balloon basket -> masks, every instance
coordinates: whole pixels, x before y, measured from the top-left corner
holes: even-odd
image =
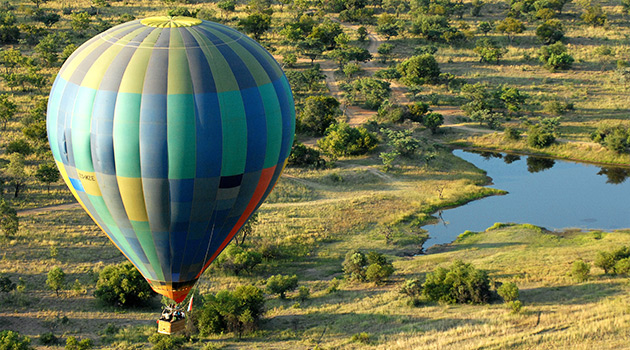
[[[184,331],[186,327],[186,319],[181,319],[173,322],[161,320],[158,320],[158,333],[163,334],[171,335],[172,334],[176,334],[180,333]]]

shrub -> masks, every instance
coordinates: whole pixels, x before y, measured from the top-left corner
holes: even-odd
[[[262,255],[258,252],[250,250],[246,250],[240,246],[231,243],[218,258],[215,264],[217,268],[223,269],[226,272],[228,272],[238,276],[242,272],[251,273],[256,266],[262,262]]]
[[[390,83],[385,81],[369,77],[365,77],[356,80],[350,84],[350,98],[354,101],[362,101],[365,108],[373,110],[377,110],[383,102],[389,98],[391,92]]]
[[[326,131],[326,136],[322,139],[318,141],[318,146],[326,152],[334,156],[346,156],[359,155],[367,153],[374,149],[378,143],[378,137],[363,127],[354,128],[345,123],[340,123],[330,126]]]
[[[386,135],[388,141],[388,145],[390,145],[398,155],[405,157],[411,157],[416,151],[420,147],[420,143],[417,139],[412,136],[413,132],[407,129],[403,130],[381,129],[381,132]]]
[[[626,152],[630,146],[630,129],[622,125],[618,125],[616,126],[601,126],[596,129],[596,131],[591,134],[591,139],[596,142],[609,149],[619,153]]]
[[[555,138],[554,134],[544,127],[540,125],[534,125],[529,128],[527,140],[529,146],[536,148],[543,148],[549,146],[555,142]]]
[[[547,68],[551,71],[562,70],[570,69],[574,60],[572,56],[567,53],[567,49],[565,45],[560,42],[556,42],[556,43],[549,45],[541,47],[538,52],[538,57],[540,62]]]
[[[218,334],[228,331],[237,333],[240,336],[243,332],[247,332],[256,328],[260,317],[264,309],[264,298],[262,290],[252,285],[238,286],[234,291],[221,291],[214,295],[211,294],[206,296],[204,305],[197,320],[197,327],[201,335]]]
[[[401,74],[403,82],[408,85],[413,85],[434,84],[438,82],[440,74],[440,69],[435,57],[431,54],[425,54],[413,56],[399,64],[397,68]]]
[[[181,346],[186,342],[186,338],[183,336],[171,335],[167,335],[156,333],[148,337],[148,341],[154,346],[150,349],[157,350],[172,350],[181,349]]]
[[[266,291],[270,294],[279,294],[279,299],[286,299],[286,292],[295,290],[297,288],[298,280],[296,275],[291,276],[278,274],[272,276],[267,280],[266,287]]]
[[[51,332],[48,332],[40,334],[39,338],[39,342],[44,345],[54,345],[58,343],[59,339]]]
[[[520,131],[518,129],[510,127],[506,127],[504,130],[504,138],[507,140],[515,141],[520,139],[521,135]]]
[[[31,146],[26,140],[22,139],[18,139],[8,143],[6,146],[6,152],[9,154],[14,153],[18,153],[26,156],[30,154],[34,151],[33,150]]]
[[[469,263],[464,263],[457,259],[448,269],[440,267],[433,272],[428,274],[425,282],[423,285],[423,294],[430,300],[448,303],[485,303],[489,301],[491,295],[488,275],[485,271],[477,269]]]
[[[34,348],[30,346],[31,339],[25,336],[21,336],[16,332],[8,330],[3,330],[5,331],[0,331],[0,349],[13,350],[31,350]]]
[[[307,300],[310,296],[310,290],[308,287],[304,286],[301,286],[298,288],[298,292],[297,299],[303,302]]]
[[[601,6],[597,5],[587,6],[585,12],[581,15],[581,19],[585,21],[584,22],[593,26],[605,26],[607,19],[607,15],[603,11]]]
[[[630,275],[630,258],[623,258],[623,259],[616,261],[615,266],[614,264],[614,269],[617,274],[626,275]]]
[[[340,103],[337,99],[331,96],[310,96],[306,98],[302,111],[298,116],[298,129],[303,132],[308,132],[317,135],[323,135],[326,129],[337,122],[336,117],[341,114],[341,110],[339,108]]]
[[[354,334],[351,338],[350,341],[354,343],[369,344],[370,344],[370,334],[369,334],[365,332],[361,332],[361,333]]]
[[[404,294],[410,297],[416,297],[421,295],[422,293],[422,285],[419,279],[407,279],[401,288],[400,293]]]
[[[143,305],[148,303],[156,294],[144,278],[131,262],[125,262],[120,264],[107,266],[100,272],[95,291],[94,296],[108,304],[125,307]]]
[[[519,297],[519,290],[515,283],[513,282],[508,282],[503,284],[497,289],[497,293],[503,298],[505,302],[509,302],[517,300]]]
[[[589,276],[590,272],[590,265],[582,260],[581,259],[573,262],[569,275],[573,278],[578,282],[582,282],[587,280]]]
[[[562,24],[559,20],[554,19],[550,19],[545,22],[536,28],[536,36],[545,44],[552,44],[561,40],[564,36],[564,32]]]
[[[55,291],[57,296],[59,296],[59,291],[65,287],[65,278],[66,276],[62,269],[58,267],[54,267],[54,268],[50,270],[47,276],[46,285],[51,289]]]
[[[12,282],[10,278],[1,274],[0,275],[0,292],[7,293],[11,291],[16,289],[16,284]]]
[[[477,41],[476,46],[473,51],[480,56],[480,62],[495,63],[499,62],[501,58],[507,51],[506,49],[500,46],[494,41],[489,38],[482,38]]]
[[[71,336],[66,339],[66,345],[64,349],[67,350],[87,350],[92,349],[93,345],[92,339],[86,338],[79,341],[76,337],[72,336]]]
[[[317,150],[307,146],[301,143],[296,140],[293,145],[291,153],[288,159],[288,166],[317,169],[326,167],[326,161],[321,157],[321,153]]]
[[[508,303],[508,304],[513,314],[517,314],[521,312],[522,308],[522,302],[519,300],[514,300],[509,302]]]
[[[367,255],[360,251],[349,251],[346,256],[342,265],[345,274],[348,279],[356,281],[366,281],[373,282],[377,284],[383,284],[394,271],[393,265],[387,260],[385,256],[380,253],[374,252],[369,252]]]

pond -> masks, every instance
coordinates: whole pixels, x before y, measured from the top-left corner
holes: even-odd
[[[424,244],[425,248],[454,241],[464,231],[483,231],[497,222],[506,223],[528,223],[550,229],[574,228],[610,230],[630,227],[630,181],[626,181],[630,173],[630,168],[614,167],[604,167],[588,164],[543,158],[496,153],[476,153],[460,150],[454,150],[455,155],[486,171],[492,182],[491,187],[507,191],[506,195],[493,196],[474,201],[462,206],[433,214],[440,217],[440,223],[424,226],[430,237]]]

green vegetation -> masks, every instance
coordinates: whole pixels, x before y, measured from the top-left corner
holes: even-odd
[[[0,341],[21,350],[31,348],[29,337],[41,347],[128,349],[145,347],[206,349],[323,348],[453,349],[470,348],[625,348],[626,309],[630,266],[626,231],[592,233],[578,230],[552,232],[530,225],[497,224],[486,232],[468,232],[449,245],[418,255],[427,233],[420,226],[435,221],[435,211],[501,192],[481,186],[488,182],[483,173],[451,155],[445,144],[501,149],[613,164],[630,164],[627,115],[628,63],[628,0],[617,4],[562,1],[328,1],[321,4],[310,1],[181,2],[16,0],[0,4],[0,149],[0,299],[5,311]],[[47,146],[45,122],[46,96],[63,60],[94,34],[127,20],[165,14],[198,16],[248,31],[282,63],[296,100],[298,138],[285,173],[259,212],[258,222],[226,249],[199,282],[187,337],[155,336],[156,303],[147,285],[131,265],[117,265],[125,259],[80,208],[24,215],[20,210],[72,202],[72,196],[59,178]],[[67,276],[60,289],[49,287],[46,281],[55,266]],[[496,291],[508,304],[487,303]],[[112,308],[137,302],[146,308]],[[503,130],[479,136],[487,128]],[[344,263],[346,251],[357,257]],[[545,167],[532,161],[532,169]]]

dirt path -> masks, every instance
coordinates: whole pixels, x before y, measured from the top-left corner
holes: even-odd
[[[67,203],[65,204],[53,205],[44,207],[36,208],[21,210],[17,211],[17,216],[25,216],[60,210],[67,210],[71,209],[80,208],[80,203]]]

